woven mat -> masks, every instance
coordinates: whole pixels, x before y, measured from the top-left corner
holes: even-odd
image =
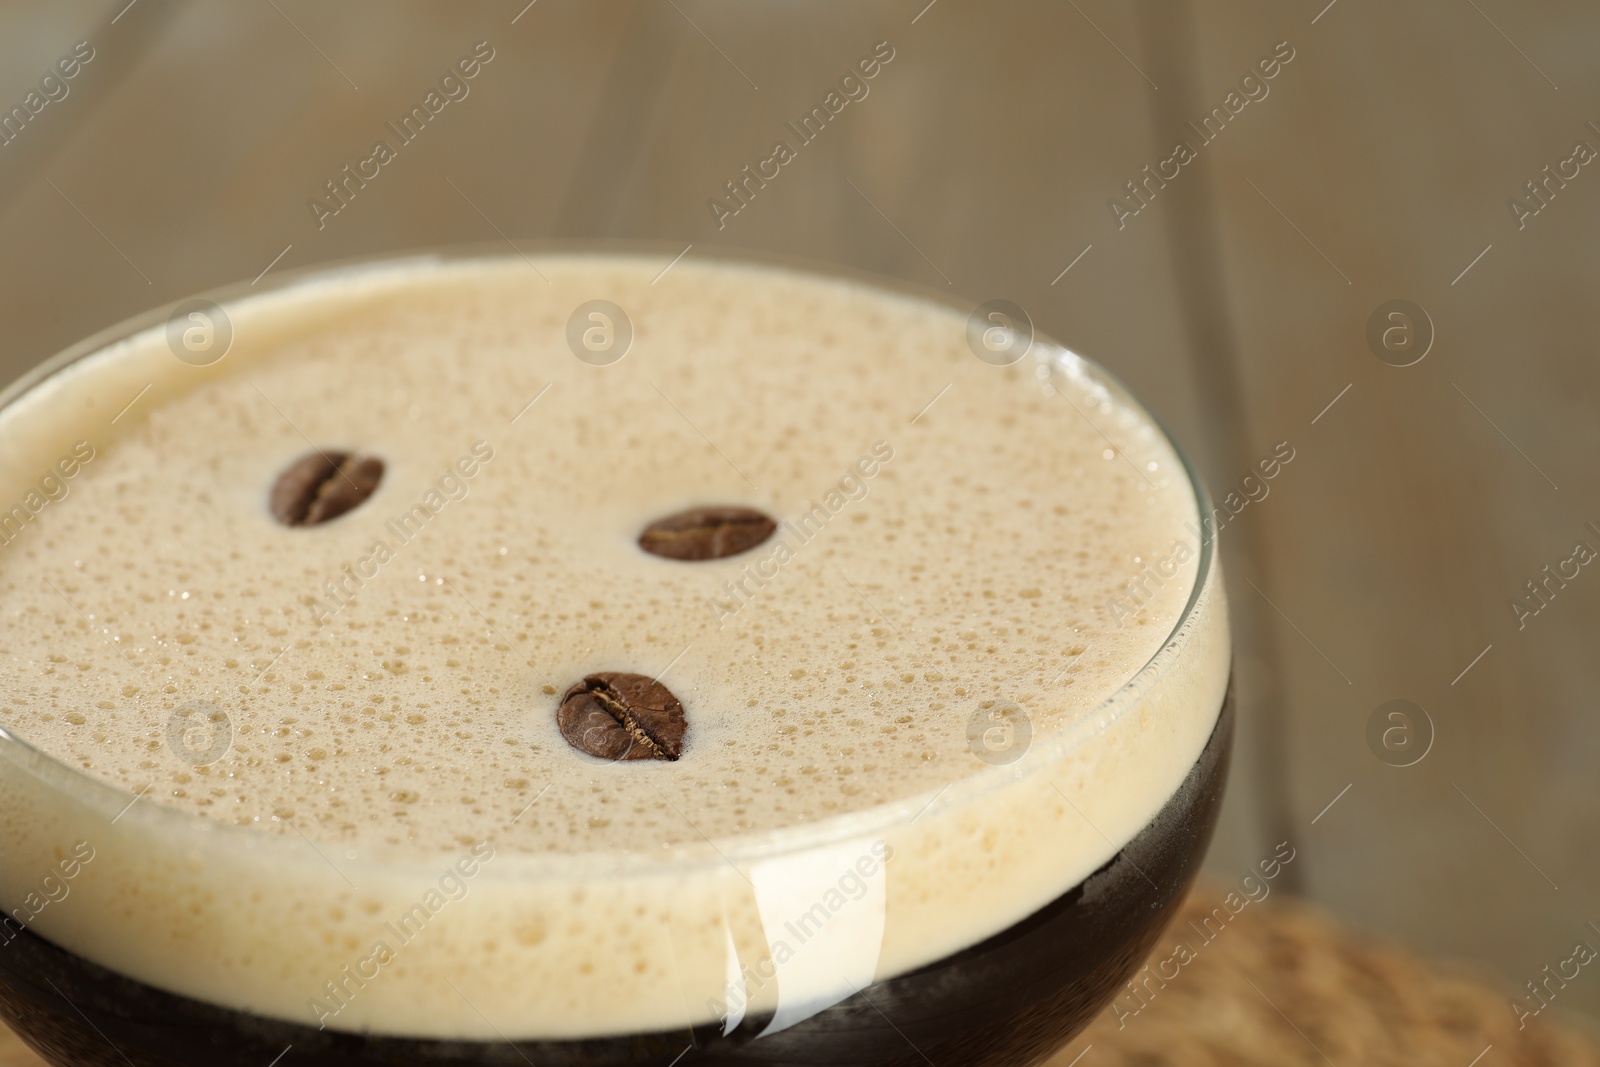
[[[1600,1067],[1600,1043],[1544,1015],[1519,1032],[1504,993],[1472,978],[1430,966],[1395,948],[1357,940],[1316,910],[1276,896],[1245,908],[1207,942],[1193,931],[1221,900],[1224,891],[1202,884],[1152,956],[1152,973],[1177,974],[1161,985],[1155,977],[1143,983],[1143,1000],[1127,990],[1095,1023],[1052,1060],[1046,1067],[1326,1067],[1470,1067]],[[42,1062],[9,1033],[0,1028],[0,1067],[44,1067]],[[1180,938],[1194,947],[1194,959],[1158,970],[1159,961],[1171,960]]]
[[[1552,1019],[1549,1011],[1519,1031],[1505,992],[1469,975],[1429,965],[1394,947],[1355,938],[1322,913],[1278,895],[1247,906],[1207,943],[1194,929],[1221,901],[1226,890],[1201,884],[1151,956],[1151,971],[1177,975],[1163,986],[1150,979],[1143,1002],[1128,990],[1046,1067],[1066,1067],[1083,1054],[1079,1067],[1416,1067],[1600,1067],[1600,1042]],[[1171,960],[1180,939],[1195,947],[1193,961],[1156,970],[1158,961]]]

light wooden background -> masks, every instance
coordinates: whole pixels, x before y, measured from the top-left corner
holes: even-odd
[[[74,340],[145,308],[230,280],[352,255],[498,236],[652,238],[702,254],[727,246],[768,249],[895,275],[978,300],[1001,296],[1026,306],[1039,327],[1115,370],[1189,445],[1219,496],[1283,440],[1297,457],[1223,536],[1237,629],[1243,735],[1223,833],[1209,861],[1213,875],[1235,879],[1283,838],[1296,844],[1298,888],[1354,925],[1493,970],[1514,988],[1565,957],[1600,917],[1599,575],[1586,569],[1520,632],[1507,602],[1581,538],[1600,550],[1599,362],[1600,166],[1586,166],[1520,231],[1506,201],[1581,139],[1600,149],[1600,11],[1574,0],[1414,0],[1236,0],[978,4],[963,0],[787,5],[705,0],[452,6],[380,2],[114,3],[10,3],[0,10],[0,103],[9,108],[74,41],[91,40],[97,59],[0,157],[1,377],[10,378]],[[857,102],[720,233],[704,203],[884,39],[896,55]],[[473,86],[321,231],[305,203],[480,40],[496,52]],[[1296,56],[1191,165],[1120,231],[1106,203],[1280,41]],[[1380,763],[1364,740],[1372,710],[1396,697],[1423,705],[1437,733],[1426,759],[1404,770]],[[1367,316],[1396,297],[1425,306],[1438,336],[1421,364],[1388,367],[1365,344]],[[1562,1006],[1600,1013],[1600,978],[1587,974],[1562,993]]]

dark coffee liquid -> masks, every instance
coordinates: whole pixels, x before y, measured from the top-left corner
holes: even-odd
[[[0,949],[0,1014],[40,1053],[59,1067],[351,1067],[376,1064],[404,1067],[593,1067],[601,1065],[767,1065],[1019,1067],[1042,1059],[1082,1028],[1141,964],[1184,896],[1200,864],[1220,806],[1233,725],[1231,684],[1209,743],[1178,789],[1152,821],[1116,855],[1078,886],[1016,925],[952,956],[873,986],[782,1032],[757,1039],[767,1020],[747,1019],[727,1038],[717,1025],[679,1031],[574,1041],[460,1042],[339,1033],[246,1014],[161,991],[89,963],[24,930]]]

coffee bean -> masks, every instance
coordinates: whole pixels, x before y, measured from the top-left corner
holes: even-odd
[[[714,506],[689,509],[651,522],[640,535],[638,544],[646,551],[665,558],[687,561],[718,559],[740,554],[766,541],[776,529],[776,522],[766,515],[750,508],[731,506]]]
[[[360,505],[377,489],[384,472],[384,465],[381,459],[339,451],[315,451],[302,457],[281,473],[272,490],[269,504],[271,512],[282,524],[290,526],[315,525],[328,521]]]
[[[586,677],[567,691],[557,712],[557,724],[568,744],[582,752],[607,760],[659,759],[673,761],[679,759],[687,726],[682,704],[666,687],[646,676],[617,672],[601,672]]]

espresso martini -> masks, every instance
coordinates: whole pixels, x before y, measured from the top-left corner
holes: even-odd
[[[0,765],[0,888],[13,944],[76,961],[156,997],[295,1033],[369,1035],[420,1050],[524,1043],[552,1050],[655,1035],[774,1048],[856,1002],[1039,921],[1141,848],[1170,906],[1199,861],[1226,755],[1227,614],[1190,474],[1154,420],[1090,363],[1040,339],[1006,366],[978,357],[965,311],[859,282],[764,265],[604,255],[406,260],[314,275],[193,320],[231,335],[221,358],[179,358],[165,324],[134,333],[43,377],[0,410],[1,498],[24,508],[0,554],[0,726],[11,739]],[[59,864],[81,846],[93,854],[64,881]],[[70,891],[34,910],[45,877]]]

